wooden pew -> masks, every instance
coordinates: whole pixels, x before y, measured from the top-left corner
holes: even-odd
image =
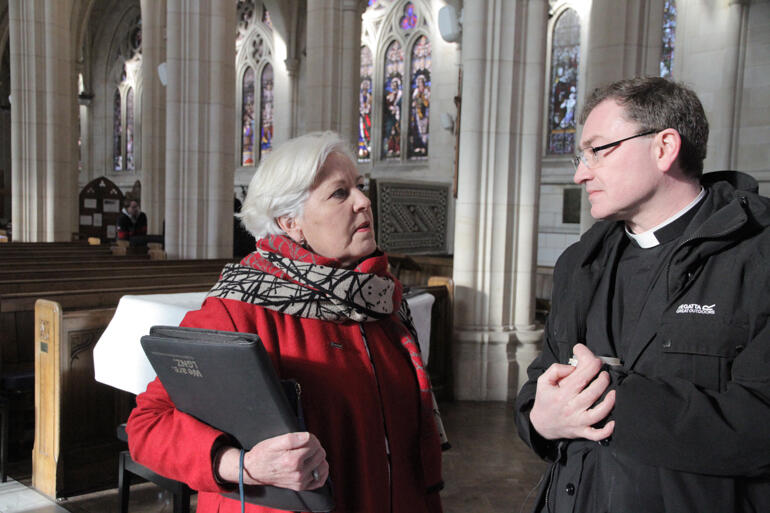
[[[428,285],[416,288],[434,295],[435,300],[431,313],[431,329],[429,358],[427,367],[436,399],[440,401],[448,401],[453,399],[452,351],[453,331],[453,312],[454,284],[452,278],[444,276],[436,276],[428,278]]]
[[[29,269],[37,267],[42,269],[47,268],[53,268],[65,266],[72,264],[90,264],[107,266],[130,262],[145,262],[149,261],[149,255],[130,255],[120,256],[108,255],[89,257],[68,256],[58,257],[52,257],[44,255],[40,256],[4,258],[0,257],[0,268],[7,269],[13,268],[24,269]]]
[[[113,276],[107,268],[100,273],[93,272],[91,275],[82,277],[8,280],[0,281],[0,305],[6,294],[13,294],[38,292],[44,294],[50,291],[84,290],[94,288],[101,288],[106,285],[121,288],[146,283],[161,285],[183,284],[192,280],[204,279],[209,278],[212,285],[219,276],[220,269],[200,271],[194,267],[186,272],[171,273],[162,268],[150,271],[143,268],[137,268],[135,274],[124,276]]]
[[[93,347],[112,317],[120,297],[127,294],[145,294],[207,291],[213,284],[212,280],[204,283],[170,286],[149,286],[97,291],[72,291],[48,295],[49,299],[35,299],[33,323],[30,331],[34,333],[34,341],[28,345],[34,347],[36,392],[35,397],[36,425],[33,452],[33,487],[52,498],[59,498],[114,487],[117,480],[117,454],[126,447],[117,440],[115,428],[125,421],[133,405],[133,396],[94,381]]]
[[[58,303],[46,300],[39,300],[35,310],[35,439],[32,457],[32,486],[53,499],[116,486],[117,458],[124,445],[115,436],[115,426],[125,421],[134,403],[132,395],[94,381],[93,357],[92,350],[114,313],[115,308],[73,311],[63,311]]]
[[[131,274],[141,269],[151,269],[163,267],[167,267],[171,270],[176,269],[204,268],[209,269],[217,268],[222,269],[224,265],[234,261],[230,259],[205,259],[183,260],[163,260],[133,259],[125,258],[117,261],[110,259],[102,261],[102,259],[95,260],[68,262],[63,264],[43,267],[36,263],[30,264],[18,264],[11,267],[0,264],[0,279],[23,279],[39,277],[74,277],[86,275],[106,269],[119,275]]]
[[[233,261],[229,259],[212,259],[208,260],[153,260],[108,266],[96,267],[91,267],[72,265],[54,269],[13,269],[7,270],[0,268],[0,282],[9,280],[73,278],[90,276],[99,273],[109,272],[111,276],[117,277],[122,276],[129,276],[140,273],[164,270],[169,273],[184,272],[191,269],[201,270],[221,271],[225,264]]]

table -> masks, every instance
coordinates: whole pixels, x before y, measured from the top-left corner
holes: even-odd
[[[148,383],[155,379],[155,373],[144,354],[140,342],[141,337],[148,334],[152,325],[178,325],[189,310],[198,310],[206,296],[205,292],[141,295],[125,295],[120,300],[114,316],[93,349],[95,377],[96,381],[136,394],[144,392]],[[430,293],[420,293],[406,297],[414,320],[423,361],[427,366],[430,347],[431,311],[435,298]]]

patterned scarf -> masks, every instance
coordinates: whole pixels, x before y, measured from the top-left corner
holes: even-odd
[[[408,353],[416,374],[421,394],[423,417],[432,415],[439,433],[440,442],[445,450],[449,446],[427,372],[424,366],[417,341],[417,336],[407,302],[402,300],[402,288],[400,282],[387,272],[387,257],[379,251],[358,263],[354,269],[341,268],[338,261],[320,256],[304,248],[285,236],[272,235],[257,241],[257,251],[248,255],[238,264],[226,264],[219,280],[206,296],[243,301],[289,315],[341,323],[351,321],[361,323],[372,322],[389,318],[395,311],[400,321],[400,342]],[[361,325],[361,334],[365,337],[365,331]]]

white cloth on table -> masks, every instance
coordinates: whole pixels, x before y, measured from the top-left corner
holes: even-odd
[[[114,316],[97,343],[93,351],[95,375],[97,381],[134,394],[142,393],[156,375],[144,353],[140,341],[142,336],[149,334],[150,328],[156,325],[177,326],[188,311],[199,309],[205,298],[206,292],[188,293],[141,295],[126,295],[121,298]],[[423,293],[407,298],[417,333],[424,364],[427,366],[430,348],[431,310],[435,298],[431,294]]]

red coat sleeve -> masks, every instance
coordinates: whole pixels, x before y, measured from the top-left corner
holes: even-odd
[[[128,420],[126,428],[131,456],[135,461],[164,476],[187,483],[194,490],[218,492],[227,490],[218,485],[214,478],[212,464],[212,449],[217,440],[226,435],[186,414],[177,410],[160,381],[156,378],[137,399],[137,403]],[[232,331],[235,326],[221,301],[206,300],[200,310],[189,312],[182,321],[181,326]]]

